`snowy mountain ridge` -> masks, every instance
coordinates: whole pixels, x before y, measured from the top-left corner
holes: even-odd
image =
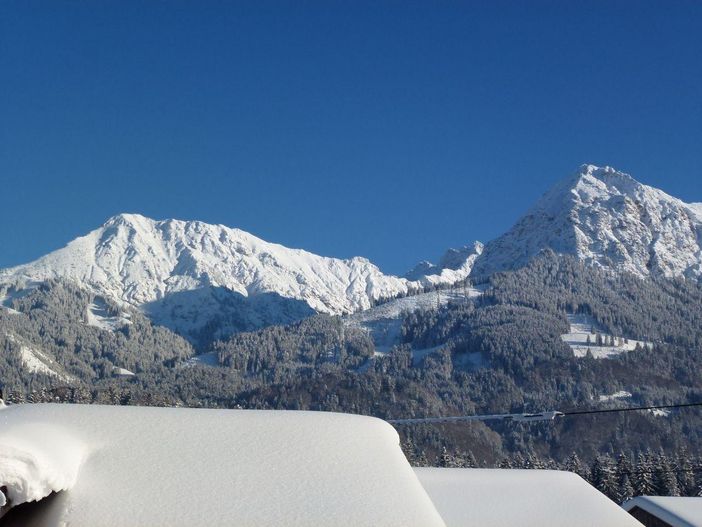
[[[481,245],[459,250],[448,266],[438,267],[412,280],[384,274],[366,258],[339,259],[326,257],[264,241],[242,230],[195,221],[166,220],[158,221],[136,214],[121,214],[111,218],[101,227],[32,263],[0,271],[0,283],[39,282],[55,278],[67,279],[122,304],[142,308],[158,322],[188,332],[203,326],[214,317],[222,316],[223,307],[234,304],[238,312],[248,298],[256,301],[255,313],[239,313],[238,317],[243,319],[238,329],[290,321],[317,312],[332,314],[352,313],[370,307],[374,301],[420,291],[427,285],[450,284],[467,278]]]
[[[702,274],[702,203],[687,204],[610,167],[583,166],[575,174],[554,186],[506,233],[484,246],[479,241],[458,249],[449,249],[436,265],[423,261],[403,277],[387,275],[365,258],[337,259],[268,242],[239,229],[195,221],[155,220],[136,214],[121,214],[111,218],[99,228],[34,262],[0,271],[0,305],[8,308],[21,289],[53,278],[69,280],[91,291],[97,297],[109,298],[120,305],[139,308],[155,322],[197,339],[224,336],[236,332],[295,321],[315,313],[348,314],[368,309],[378,301],[423,292],[426,287],[452,285],[466,280],[482,281],[492,273],[521,267],[544,249],[574,256],[589,264],[614,271],[626,271],[642,278],[649,276],[701,278]],[[95,313],[86,313],[87,323],[116,326],[121,317],[113,314],[96,320]]]
[[[488,244],[473,268],[473,277],[485,277],[497,271],[516,269],[544,249],[551,249],[557,253],[573,255],[589,264],[616,271],[626,271],[642,278],[653,275],[669,278],[678,277],[699,278],[702,274],[702,204],[688,204],[657,189],[640,183],[627,174],[611,168],[584,164],[580,170],[551,189],[507,232]]]

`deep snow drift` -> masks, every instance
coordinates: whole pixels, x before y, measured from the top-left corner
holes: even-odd
[[[389,424],[374,418],[335,413],[276,411],[219,410],[74,405],[30,404],[0,407],[0,486],[7,489],[0,497],[0,514],[3,527],[89,527],[306,526],[434,526],[463,527],[540,526],[640,526],[636,520],[576,475],[557,471],[411,468],[399,447],[399,436]]]
[[[61,427],[41,422],[24,422],[17,424],[5,420],[6,407],[0,407],[0,421],[4,427],[0,435],[0,486],[7,489],[5,493],[0,493],[0,516],[9,507],[26,502],[40,500],[51,493],[69,489],[75,484],[79,468],[87,452],[86,448],[80,440]]]
[[[346,526],[443,526],[443,522],[402,453],[396,431],[379,419],[332,413],[93,406],[44,404],[10,406],[0,410],[0,486],[6,485],[12,504],[41,498],[50,492],[69,488],[50,499],[36,518],[12,518],[23,509],[11,510],[4,519],[12,525],[51,527],[55,526],[124,527],[139,525],[154,527],[239,525],[292,526],[323,525]]]

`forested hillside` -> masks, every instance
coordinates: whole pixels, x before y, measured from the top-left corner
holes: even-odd
[[[12,398],[76,400],[121,403],[229,407],[307,409],[351,412],[391,418],[596,408],[702,400],[702,324],[702,287],[690,281],[647,280],[593,269],[572,258],[546,252],[521,270],[493,275],[483,295],[403,314],[399,344],[387,352],[378,352],[369,333],[361,327],[347,326],[340,317],[319,315],[288,326],[275,326],[214,343],[204,356],[194,360],[192,346],[169,330],[154,326],[136,312],[130,312],[128,322],[109,329],[90,326],[87,314],[96,299],[74,286],[57,281],[38,287],[29,295],[12,300],[11,310],[0,310],[0,341],[6,352],[0,357],[3,385]],[[444,448],[453,453],[469,452],[479,462],[495,463],[515,455],[564,461],[575,451],[587,464],[600,455],[700,448],[702,419],[695,409],[656,415],[648,412],[560,418],[554,422],[418,425],[398,427],[404,441],[412,445],[413,455],[433,462]],[[584,313],[614,340],[635,339],[652,343],[605,359],[595,359],[591,354],[578,358],[560,336],[569,331],[568,314]],[[54,362],[55,374],[29,369],[21,348],[32,348]],[[115,376],[114,367],[125,368],[136,374]],[[416,360],[416,350],[429,350]],[[627,399],[616,398],[616,393],[627,393]],[[103,316],[109,319],[109,302]]]

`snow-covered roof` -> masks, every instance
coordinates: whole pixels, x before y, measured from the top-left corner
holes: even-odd
[[[396,431],[379,419],[344,414],[312,412],[178,409],[85,405],[28,404],[0,407],[0,488],[0,514],[4,527],[49,527],[69,525],[98,527],[159,526],[314,526],[487,526],[640,526],[635,519],[576,475],[557,471],[411,468],[402,453]],[[12,507],[41,499],[39,507]]]
[[[577,475],[567,472],[547,470],[432,468],[414,468],[415,472],[448,527],[488,526],[493,527],[531,527],[563,526],[576,527],[611,527],[642,526],[638,521]]]
[[[425,527],[445,525],[401,451],[397,433],[389,424],[373,418],[333,413],[155,408],[40,404],[10,406],[0,410],[0,486],[6,486],[10,505],[42,498],[53,491],[69,489],[52,497],[33,519],[25,517],[10,522],[24,527],[69,525],[99,527],[126,527],[131,525],[170,526],[264,525],[269,526],[345,525],[410,526]],[[3,519],[9,521],[23,508],[12,509]]]
[[[637,507],[658,518],[669,524],[672,527],[694,527],[702,525],[702,498],[696,497],[672,497],[650,496],[640,496],[627,501],[622,506],[625,510],[630,511]]]

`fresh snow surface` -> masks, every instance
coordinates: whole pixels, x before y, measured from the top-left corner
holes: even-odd
[[[622,390],[608,395],[599,395],[598,400],[601,402],[615,401],[614,400],[630,398],[632,397],[632,393]]]
[[[12,419],[12,409],[3,405],[0,410],[0,486],[7,489],[2,499],[8,501],[0,509],[0,518],[11,507],[22,503],[40,500],[51,493],[69,489],[76,483],[78,472],[87,452],[86,448],[80,439],[67,432],[63,426],[51,423],[28,420],[20,423]]]
[[[696,220],[700,223],[702,223],[702,203],[692,203],[688,205],[693,214],[696,218]]]
[[[112,527],[281,526],[441,526],[445,525],[400,449],[398,433],[387,423],[370,417],[316,412],[225,410],[76,405],[10,405],[0,411],[0,484],[8,486],[8,494],[14,504],[69,487],[50,500],[34,518],[12,518],[12,510],[6,517],[9,526],[40,527],[68,526]]]
[[[641,184],[628,175],[612,168],[583,165],[577,173],[558,184],[548,192],[506,233],[487,244],[480,257],[476,260],[473,270],[474,277],[484,277],[494,272],[522,267],[532,257],[547,248],[559,253],[572,255],[592,265],[616,271],[625,271],[641,277],[652,274],[667,277],[702,277],[702,207],[698,204],[687,204],[655,188]]]
[[[496,527],[565,527],[642,527],[639,522],[581,478],[574,473],[546,470],[433,468],[414,468],[415,472],[448,527],[471,527],[475,526]]]
[[[596,336],[598,333],[602,336],[603,341],[611,336],[604,331],[593,318],[587,315],[579,314],[569,314],[567,317],[570,324],[570,332],[561,336],[561,339],[571,347],[575,356],[581,358],[586,356],[588,351],[597,359],[601,359],[610,358],[617,355],[634,350],[638,344],[643,347],[652,345],[651,343],[630,339],[626,339],[615,337],[615,346],[596,346]],[[589,336],[591,343],[588,347],[587,340]]]
[[[239,229],[193,221],[168,220],[157,221],[135,214],[121,214],[110,219],[101,227],[32,263],[0,271],[0,285],[26,280],[43,281],[53,278],[64,278],[123,305],[140,307],[160,323],[186,332],[206,324],[221,314],[222,305],[260,296],[251,324],[261,319],[267,323],[289,322],[312,311],[331,314],[343,314],[369,308],[374,300],[416,292],[429,285],[447,285],[466,279],[481,245],[452,252],[442,268],[429,270],[427,275],[412,280],[384,274],[365,258],[340,259],[325,257],[267,242]],[[98,314],[92,321],[105,326],[112,325]]]
[[[55,371],[61,367],[50,357],[41,351],[27,345],[11,334],[7,334],[7,339],[19,345],[20,358],[25,368],[31,373],[48,375],[69,382],[73,380],[71,376]]]
[[[635,506],[657,517],[671,526],[676,527],[697,527],[702,525],[702,499],[695,497],[640,496],[625,502],[622,506],[625,510],[631,511]]]

